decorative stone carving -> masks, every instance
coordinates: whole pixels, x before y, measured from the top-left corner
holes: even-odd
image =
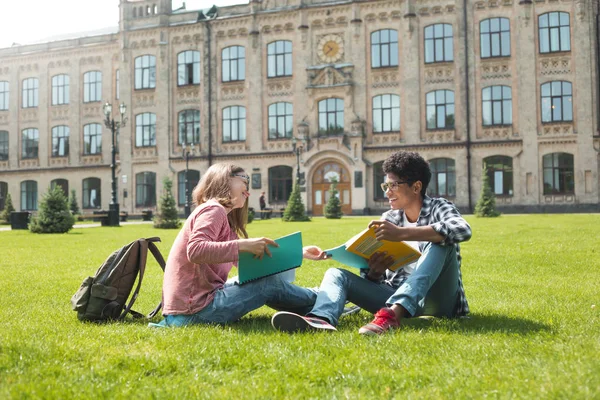
[[[244,84],[233,84],[231,85],[223,85],[221,89],[221,96],[222,100],[239,100],[244,99],[245,95],[244,90]]]
[[[135,107],[139,107],[141,108],[146,107],[150,107],[154,106],[154,94],[136,94],[133,96],[133,100]]]
[[[221,149],[221,153],[233,154],[247,151],[248,149],[245,142],[237,142],[235,143],[226,143],[222,144]]]
[[[33,122],[37,123],[38,121],[38,111],[36,107],[35,109],[31,109],[24,111],[23,110],[20,114],[21,120],[23,123],[28,123]]]
[[[297,125],[297,129],[298,137],[301,140],[307,140],[310,136],[310,128],[308,123],[304,121],[302,121]]]
[[[133,154],[134,158],[138,159],[142,159],[153,158],[157,157],[157,151],[156,147],[144,147],[140,148],[134,148]]]
[[[513,136],[513,132],[512,127],[507,127],[497,126],[495,127],[483,127],[481,131],[481,136],[479,137],[490,140],[504,139],[508,139]]]
[[[351,85],[353,84],[352,79],[352,72],[353,66],[341,68],[337,68],[333,66],[326,66],[326,67],[316,71],[309,72],[308,76],[309,78],[309,83],[308,88],[328,87],[332,86]]]
[[[54,157],[50,158],[50,165],[53,166],[65,166],[69,165],[69,158],[67,157]]]
[[[290,141],[288,140],[279,140],[277,141],[269,141],[268,146],[268,150],[273,151],[292,151],[292,146]]]
[[[426,131],[426,142],[431,143],[444,143],[453,142],[455,139],[455,130],[433,130],[431,131]]]
[[[351,136],[362,137],[364,134],[364,121],[357,117],[356,119],[352,121],[351,125],[351,129],[350,132]]]
[[[398,69],[394,68],[395,69],[373,71],[372,76],[372,88],[381,88],[400,87],[399,74]]]
[[[102,118],[103,114],[100,105],[90,105],[82,107],[82,112],[83,118],[92,119],[98,119]]]
[[[374,133],[372,139],[372,143],[376,145],[393,145],[397,144],[401,142],[401,135],[398,131],[398,133]]]
[[[511,68],[509,62],[499,62],[501,63],[493,62],[488,63],[483,63],[481,67],[481,74],[482,80],[497,79],[506,79],[511,77]]]
[[[564,57],[549,57],[541,59],[540,64],[540,71],[542,75],[546,75],[548,76],[552,75],[569,74],[571,71],[571,58],[568,56]]]
[[[194,89],[179,89],[177,93],[177,104],[196,104],[200,102],[199,91],[195,86]]]
[[[39,167],[39,159],[23,159],[25,160],[20,160],[19,165],[20,168],[34,168]]]
[[[51,112],[51,119],[54,121],[68,121],[69,119],[69,111],[68,107],[53,107],[52,111]]]
[[[83,155],[81,159],[81,163],[84,165],[98,165],[103,163],[102,156],[103,155]]]
[[[543,137],[558,137],[567,136],[575,134],[572,123],[560,123],[558,124],[543,124],[541,130],[538,134]]]
[[[449,65],[437,66],[426,66],[424,74],[425,74],[425,83],[428,84],[451,83],[454,82],[454,64]]]

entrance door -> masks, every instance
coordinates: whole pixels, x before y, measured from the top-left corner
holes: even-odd
[[[349,172],[342,166],[335,162],[327,162],[320,165],[313,176],[312,183],[312,211],[313,215],[323,215],[325,205],[329,199],[331,183],[334,179],[338,182],[337,187],[339,198],[342,204],[342,212],[346,215],[352,214],[351,195],[351,182]]]

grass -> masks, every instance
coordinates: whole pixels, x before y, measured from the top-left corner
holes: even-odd
[[[372,318],[367,311],[342,319],[338,333],[289,335],[276,332],[270,328],[271,309],[263,307],[230,326],[197,326],[178,329],[154,330],[135,322],[98,325],[79,322],[68,301],[85,276],[91,275],[111,251],[138,237],[161,236],[160,249],[166,257],[177,232],[153,229],[150,224],[111,228],[76,229],[65,235],[35,235],[25,231],[0,232],[0,286],[3,300],[0,324],[0,398],[320,398],[600,398],[600,251],[597,244],[600,215],[529,215],[484,219],[468,218],[475,232],[472,240],[462,246],[464,283],[472,312],[470,320],[408,320],[397,333],[374,338],[359,337],[357,329]],[[348,218],[332,222],[318,218],[309,223],[282,223],[277,220],[256,221],[249,225],[249,235],[275,237],[302,229],[305,244],[316,244],[326,249],[340,243],[365,226],[369,218]],[[160,299],[162,278],[157,265],[152,261],[135,309],[149,312]],[[337,266],[334,261],[306,262],[297,272],[297,284],[317,286],[327,267]]]

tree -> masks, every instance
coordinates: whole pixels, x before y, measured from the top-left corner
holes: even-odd
[[[181,225],[179,218],[175,199],[172,193],[172,181],[168,177],[163,180],[163,194],[160,199],[157,215],[154,220],[154,227],[162,229],[178,229]]]
[[[475,215],[479,217],[497,217],[501,214],[496,210],[495,197],[494,193],[492,192],[487,171],[487,167],[484,167],[483,172],[482,189],[480,197],[476,205],[475,210]]]
[[[69,200],[69,204],[70,210],[73,215],[78,215],[80,212],[78,204],[78,201],[76,197],[76,192],[73,188],[73,190],[71,190],[71,196]]]
[[[303,221],[310,221],[310,219],[305,213],[305,208],[302,202],[299,184],[295,183],[282,218],[284,222]]]
[[[9,224],[11,223],[10,218],[11,220],[11,212],[15,211],[10,193],[7,193],[6,201],[4,210],[0,214],[0,223],[4,223]]]
[[[337,180],[333,179],[332,178],[329,193],[329,199],[325,207],[324,214],[326,219],[340,219],[342,216],[342,207],[341,202],[338,196],[337,184]]]
[[[40,203],[39,209],[37,217],[33,218],[29,227],[31,232],[36,233],[65,233],[72,229],[75,219],[69,209],[68,201],[61,187],[57,185],[49,188],[47,193],[43,197]]]

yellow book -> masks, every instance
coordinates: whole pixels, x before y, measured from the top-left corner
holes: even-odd
[[[335,248],[325,251],[333,259],[349,266],[361,269],[368,268],[367,260],[376,252],[385,252],[395,260],[393,265],[389,269],[394,271],[405,265],[418,260],[421,255],[420,252],[404,242],[380,241],[376,239],[375,227],[364,230],[349,240],[344,244]]]

